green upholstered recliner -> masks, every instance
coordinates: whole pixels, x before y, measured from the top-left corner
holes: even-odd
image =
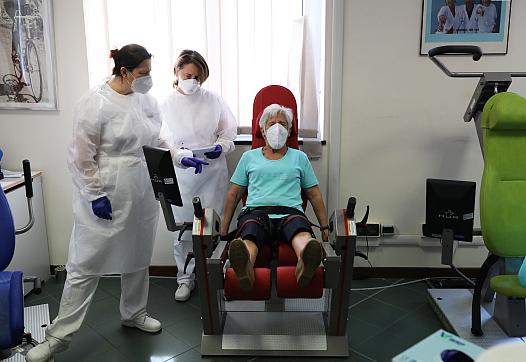
[[[504,266],[504,274],[491,277],[490,285],[497,295],[495,305],[494,318],[509,336],[526,336],[526,316],[524,300],[526,296],[526,289],[519,284],[516,267],[509,269],[509,265],[520,266],[521,260],[526,254],[526,99],[514,93],[499,93],[492,97],[485,105],[482,118],[484,167],[480,193],[481,226],[484,243],[491,253],[486,262],[493,264],[499,260]],[[476,297],[480,308],[480,295],[474,294],[474,306]],[[471,329],[474,334],[482,334],[481,330]],[[479,322],[477,327],[480,329],[480,309],[477,309]],[[481,267],[481,276],[485,277]],[[509,263],[505,261],[514,261],[516,263]]]

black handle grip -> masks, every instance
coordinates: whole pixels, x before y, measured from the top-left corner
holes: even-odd
[[[195,217],[200,218],[202,217],[204,212],[201,203],[200,198],[196,196],[197,197],[193,197],[192,202],[194,209],[194,213]]]
[[[444,46],[440,46],[429,50],[428,55],[430,57],[434,57],[438,55],[473,55],[473,60],[477,61],[481,58],[482,54],[481,48],[477,46],[459,45],[448,45]]]
[[[25,159],[27,160],[23,160],[24,182],[25,180],[26,197],[28,198],[32,198],[33,196],[32,180],[31,173],[31,169],[29,160]]]
[[[366,207],[366,212],[363,218],[359,223],[361,225],[365,227],[367,227],[367,223],[369,215],[370,208],[368,204]]]
[[[350,219],[355,217],[354,216],[356,203],[356,198],[354,197],[350,197],[348,200],[346,211],[346,217]]]

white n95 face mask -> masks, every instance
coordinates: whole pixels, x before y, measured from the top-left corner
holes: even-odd
[[[285,144],[287,140],[288,136],[288,130],[280,124],[277,123],[267,129],[265,133],[268,143],[271,148],[275,150],[281,149]]]
[[[195,79],[179,79],[178,84],[178,86],[185,94],[190,95],[196,92],[199,87],[199,82]]]
[[[132,91],[135,92],[145,94],[152,88],[153,84],[152,76],[148,75],[136,78],[132,81],[131,86]]]

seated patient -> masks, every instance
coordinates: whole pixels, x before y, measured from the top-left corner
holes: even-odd
[[[277,238],[291,244],[298,258],[296,269],[296,280],[301,287],[308,286],[323,257],[322,245],[315,239],[310,223],[303,213],[301,191],[304,191],[322,228],[322,237],[325,242],[328,237],[327,214],[317,180],[306,154],[301,151],[286,146],[286,141],[290,133],[293,115],[291,109],[276,104],[272,104],[265,108],[261,116],[259,124],[265,140],[265,146],[244,153],[231,179],[231,185],[226,198],[223,222],[221,226],[221,235],[227,234],[235,210],[244,193],[248,188],[248,197],[237,223],[239,237],[230,243],[229,252],[229,259],[243,290],[251,291],[254,281],[254,264],[260,247],[265,243],[270,243]]]

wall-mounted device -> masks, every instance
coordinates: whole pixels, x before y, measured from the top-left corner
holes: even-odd
[[[367,223],[366,226],[364,224],[358,223],[356,224],[357,232],[357,236],[360,237],[380,237],[381,235],[381,225],[378,223]]]
[[[381,232],[382,236],[391,236],[395,235],[395,226],[393,225],[388,225],[382,224],[381,227]]]

